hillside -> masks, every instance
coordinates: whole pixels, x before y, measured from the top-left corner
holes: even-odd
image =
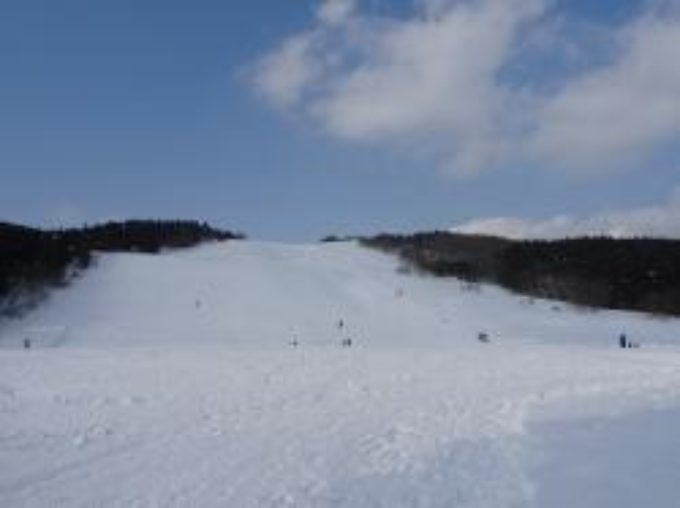
[[[94,252],[137,252],[156,253],[165,248],[184,248],[208,241],[242,238],[242,235],[216,229],[206,224],[193,221],[128,220],[121,222],[112,222],[79,228],[44,230],[0,222],[0,318],[18,317],[29,311],[43,301],[51,288],[67,285],[84,270],[88,268]]]
[[[680,240],[660,239],[617,239],[604,237],[555,240],[513,240],[489,236],[469,235],[445,232],[433,232],[408,235],[385,234],[360,240],[364,245],[396,254],[417,269],[442,277],[456,277],[466,281],[492,283],[522,294],[565,301],[578,305],[609,309],[633,310],[663,315],[680,316]]]
[[[456,280],[405,273],[398,258],[358,246],[355,242],[311,245],[291,245],[238,241],[155,255],[137,254],[105,254],[68,289],[62,290],[23,320],[5,323],[0,345],[18,345],[25,336],[38,344],[95,346],[184,344],[189,343],[264,345],[281,346],[294,339],[306,344],[332,345],[347,337],[362,345],[393,344],[452,344],[473,342],[480,332],[488,333],[493,341],[568,341],[572,343],[613,344],[621,331],[642,342],[674,342],[677,323],[617,312],[591,312],[554,302],[522,298],[492,286],[473,287]]]
[[[641,498],[653,506],[673,506],[676,485],[680,388],[679,322],[614,311],[586,311],[551,301],[521,297],[496,287],[425,275],[406,269],[399,258],[350,242],[307,245],[233,241],[159,253],[98,253],[92,266],[68,286],[54,291],[42,306],[19,319],[4,322],[0,338],[0,505],[13,507],[90,506],[384,508],[550,508],[578,493],[580,508],[633,508]],[[618,334],[624,331],[641,349],[619,349]],[[478,341],[480,331],[488,334],[488,343]],[[340,346],[349,337],[353,347]]]

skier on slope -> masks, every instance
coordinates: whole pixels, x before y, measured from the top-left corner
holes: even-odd
[[[341,340],[341,346],[344,347],[351,347],[353,343],[353,341],[351,337],[346,337]],[[345,324],[343,319],[342,318],[338,321],[337,326],[337,328],[342,335],[344,328],[345,330]]]

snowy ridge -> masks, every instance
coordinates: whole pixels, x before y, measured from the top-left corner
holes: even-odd
[[[478,292],[464,291],[458,282],[398,273],[398,260],[351,244],[297,246],[236,242],[158,256],[105,255],[97,268],[32,315],[4,330],[0,341],[0,433],[0,506],[291,507],[434,507],[493,508],[534,506],[539,486],[530,473],[537,443],[531,430],[537,422],[572,421],[591,416],[617,417],[635,412],[680,405],[680,349],[671,342],[680,329],[676,320],[661,321],[626,313],[581,311],[547,302],[528,304],[526,300],[486,286]],[[617,349],[616,333],[622,329],[644,343],[640,350]],[[672,499],[654,499],[653,478],[644,478],[639,483],[650,490],[651,506],[672,506]],[[31,332],[36,345],[29,351],[15,350],[22,337]],[[668,463],[680,454],[677,440],[669,441]],[[358,347],[340,348],[339,340],[351,333]],[[476,341],[479,330],[490,332],[491,344]],[[287,346],[292,336],[299,338],[299,348]],[[563,485],[565,495],[578,485]]]

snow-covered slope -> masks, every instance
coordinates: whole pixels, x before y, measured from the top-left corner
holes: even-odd
[[[0,336],[0,507],[373,507],[548,508],[578,490],[580,508],[620,508],[624,491],[654,507],[677,507],[674,476],[680,451],[678,410],[639,420],[628,416],[680,405],[680,327],[677,320],[660,320],[628,313],[583,311],[552,302],[528,300],[488,286],[471,292],[455,281],[401,273],[397,259],[351,244],[292,246],[247,242],[232,242],[158,255],[102,255],[99,265],[26,318],[5,326]],[[596,443],[593,453],[622,457],[634,449],[637,461],[653,460],[652,467],[638,467],[629,479],[590,457],[588,443]],[[575,425],[594,437],[580,450],[573,440],[555,440],[551,425]],[[579,423],[590,417],[616,419],[626,431],[591,432]],[[621,330],[644,347],[621,351],[615,344]],[[358,347],[340,348],[340,340],[351,336]],[[481,330],[490,334],[489,345],[476,341]],[[30,351],[19,350],[25,337],[33,342]],[[647,436],[648,421],[654,422],[655,436]],[[547,455],[546,467],[536,460]]]
[[[640,315],[612,312],[594,312],[554,303],[528,300],[492,287],[482,287],[480,292],[466,291],[460,282],[400,273],[398,259],[351,243],[312,245],[287,245],[250,242],[230,242],[159,255],[103,255],[97,266],[67,289],[59,292],[34,313],[0,331],[0,344],[5,347],[19,347],[26,336],[39,346],[62,346],[113,347],[123,345],[223,344],[261,347],[283,345],[296,338],[302,344],[332,345],[349,336],[360,345],[408,345],[455,344],[473,342],[479,332],[487,332],[493,341],[556,341],[563,343],[613,344],[621,331],[648,345],[677,341],[678,321],[653,319]]]

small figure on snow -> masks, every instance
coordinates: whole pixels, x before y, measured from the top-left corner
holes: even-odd
[[[488,333],[484,332],[480,332],[478,335],[478,341],[482,343],[489,343],[490,341]]]
[[[630,347],[628,342],[627,337],[625,333],[621,333],[619,337],[619,346],[624,349],[628,347]]]
[[[31,340],[28,338],[24,338],[23,343],[23,344],[24,349],[28,349],[27,350],[31,348]]]
[[[351,347],[352,345],[352,339],[350,338],[344,338],[341,343],[342,347]]]

